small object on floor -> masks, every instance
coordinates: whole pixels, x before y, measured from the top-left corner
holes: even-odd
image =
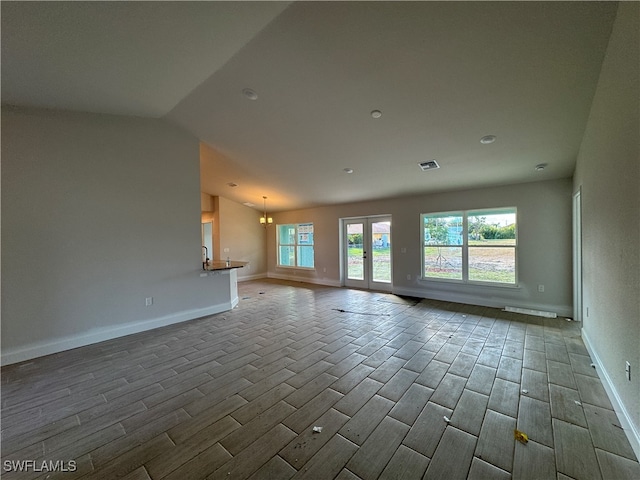
[[[265,292],[259,292],[260,296],[261,295],[265,294]]]
[[[526,394],[525,395],[529,393],[530,392],[526,389],[522,389],[522,394]]]
[[[314,426],[312,430],[314,434],[315,433],[321,433],[323,428],[324,427],[318,426]]]
[[[582,406],[582,403],[581,402],[576,400],[577,401],[574,401],[575,404],[579,406]]]
[[[594,363],[589,364],[591,365],[591,367],[595,369],[596,368],[596,364]]]
[[[523,432],[516,429],[514,431],[514,438],[518,441],[524,444],[526,444],[528,441],[528,435]]]
[[[246,300],[252,298],[248,296],[245,297],[242,297],[242,300]]]
[[[445,422],[448,424],[450,423],[450,419],[446,416],[443,417]]]

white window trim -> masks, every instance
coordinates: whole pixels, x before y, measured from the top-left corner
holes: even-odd
[[[518,239],[519,223],[517,207],[498,207],[500,208],[474,209],[462,211],[438,212],[422,213],[420,216],[420,226],[421,272],[419,282],[447,283],[463,285],[516,289],[520,288],[519,284],[518,257]],[[492,282],[488,281],[469,280],[468,275],[469,266],[468,263],[469,254],[468,233],[468,219],[469,215],[478,216],[484,212],[495,214],[501,211],[515,213],[516,217],[516,240],[515,245],[495,245],[514,248],[515,276],[515,283]],[[425,276],[424,239],[424,218],[433,216],[440,216],[444,217],[453,216],[462,216],[463,229],[463,233],[462,237],[463,241],[462,245],[437,245],[445,248],[449,247],[462,248],[462,279],[439,278]],[[492,248],[488,246],[477,246],[481,248]]]
[[[311,271],[315,271],[315,227],[313,222],[302,222],[298,223],[276,224],[276,243],[277,253],[276,251],[277,268]],[[298,247],[302,247],[313,247],[314,257],[314,266],[312,267],[298,266]],[[298,228],[302,225],[310,225],[314,226],[314,242],[311,244],[298,244]],[[295,265],[287,265],[281,264],[280,253],[280,246],[290,246],[294,247]],[[287,243],[283,245],[280,241],[280,226],[295,226],[295,243],[291,244]]]

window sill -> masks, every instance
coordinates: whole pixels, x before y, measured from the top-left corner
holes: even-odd
[[[465,282],[461,280],[447,279],[442,279],[422,277],[418,279],[418,283],[424,284],[457,285],[463,286],[480,287],[484,287],[504,289],[512,289],[517,290],[521,289],[520,284],[507,284],[491,282],[483,282],[469,281]]]
[[[315,267],[309,267],[293,266],[281,265],[277,265],[276,269],[277,268],[279,268],[288,270],[292,270],[311,271],[315,271]]]

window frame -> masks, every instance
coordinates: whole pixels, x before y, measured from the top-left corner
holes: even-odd
[[[277,268],[300,269],[311,271],[315,271],[315,228],[313,222],[303,222],[299,223],[276,224],[276,230]],[[312,247],[313,257],[313,267],[299,265],[300,257],[298,253],[300,248],[305,248]],[[284,264],[281,261],[281,247],[293,247],[294,257],[294,265]],[[281,227],[287,227],[294,228],[294,243],[282,243],[280,237]],[[311,226],[312,243],[300,243],[299,241],[300,227],[306,227]]]
[[[519,221],[517,207],[499,207],[497,208],[476,209],[459,211],[437,212],[422,213],[420,217],[421,253],[421,272],[420,277],[421,281],[487,286],[505,288],[519,288],[518,255],[518,227]],[[461,254],[462,268],[462,278],[442,278],[426,275],[425,266],[425,247],[427,246],[425,232],[425,218],[444,217],[462,217],[462,245],[437,244],[437,246],[445,248],[459,247],[463,250]],[[476,248],[513,248],[514,254],[514,283],[486,280],[479,280],[469,279],[469,247]],[[469,245],[469,217],[476,217],[484,215],[515,214],[515,240],[514,244]]]

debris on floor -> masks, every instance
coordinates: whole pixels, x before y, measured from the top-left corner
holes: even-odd
[[[445,422],[448,424],[450,423],[450,419],[446,416],[443,417]]]
[[[524,444],[526,444],[528,441],[528,435],[523,432],[516,429],[514,431],[514,436],[516,440]]]
[[[525,395],[529,393],[530,392],[526,389],[522,389],[522,394],[526,394]]]
[[[324,427],[318,426],[314,426],[312,430],[314,434],[315,433],[321,433],[323,428]]]
[[[576,400],[576,401],[573,402],[577,405],[580,406],[583,404],[581,402]]]

